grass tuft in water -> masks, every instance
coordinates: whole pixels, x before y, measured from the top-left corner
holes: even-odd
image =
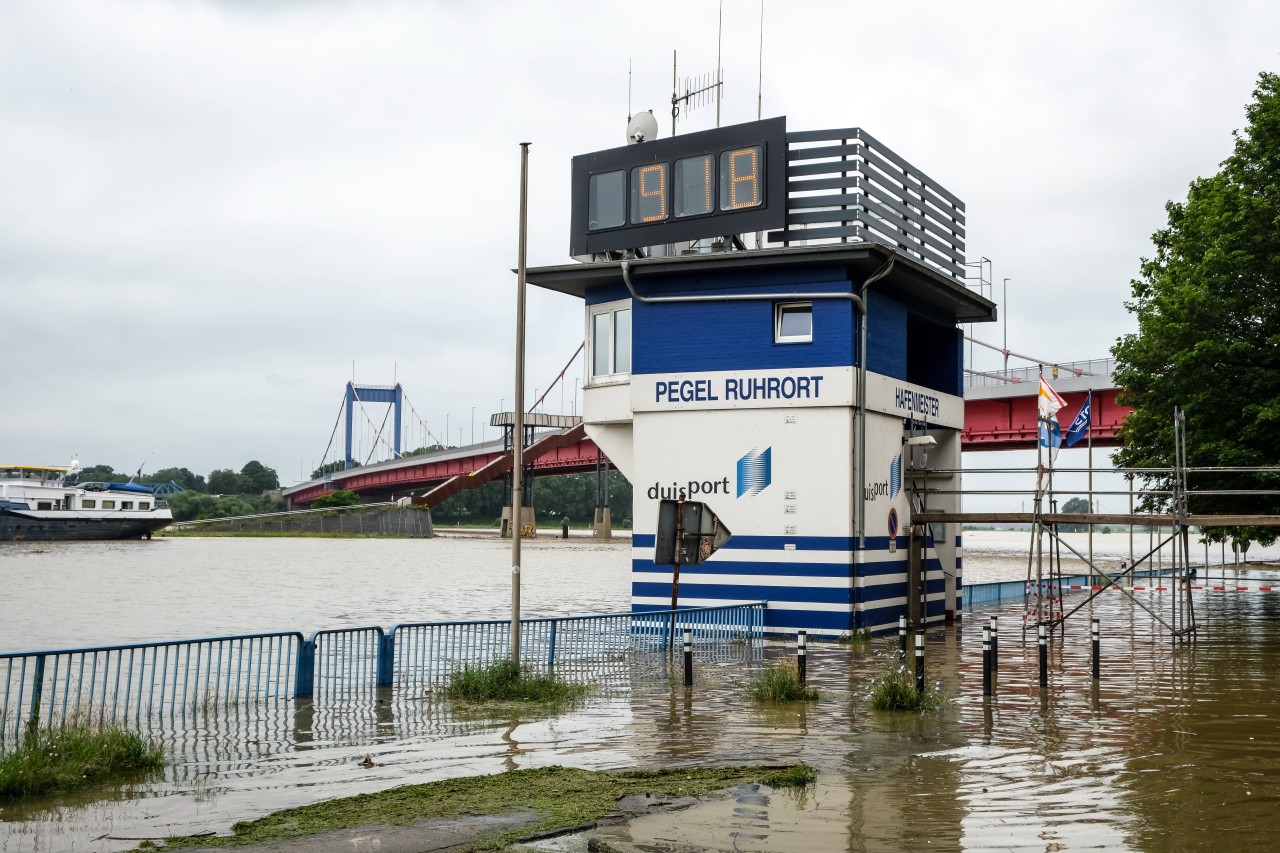
[[[883,663],[871,683],[871,705],[873,710],[885,712],[908,712],[923,713],[940,711],[948,702],[937,684],[930,685],[927,681],[924,693],[917,692],[914,671],[908,668],[899,651],[895,647],[890,654],[886,655]]]
[[[566,704],[580,701],[589,691],[585,685],[570,683],[554,675],[531,674],[522,671],[518,664],[510,660],[501,660],[484,667],[465,669],[450,676],[447,693],[450,699],[476,703],[489,702],[515,702],[545,704]]]
[[[838,644],[852,648],[866,648],[871,644],[872,636],[869,629],[863,628],[850,633],[843,633],[837,639]]]
[[[800,682],[796,665],[793,661],[785,663],[770,664],[754,676],[750,685],[750,694],[757,702],[774,703],[781,703],[803,701],[816,701],[819,697],[818,691],[814,688],[807,687]]]
[[[814,783],[817,779],[818,773],[816,769],[804,763],[800,762],[794,766],[773,772],[763,777],[761,782],[774,788],[788,788],[803,787]]]
[[[0,801],[8,801],[59,791],[67,791],[93,784],[130,781],[146,771],[162,768],[165,764],[162,750],[156,748],[136,733],[116,727],[107,727],[72,721],[57,729],[30,728],[17,749],[0,756]]]

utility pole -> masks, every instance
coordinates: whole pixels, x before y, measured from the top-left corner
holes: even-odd
[[[524,423],[525,292],[526,278],[528,159],[530,142],[521,143],[521,182],[519,202],[519,219],[515,361],[516,365],[513,434],[512,550],[510,651],[512,663],[518,668],[520,663],[521,526]]]

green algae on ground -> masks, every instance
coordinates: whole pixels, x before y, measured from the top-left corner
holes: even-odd
[[[776,786],[812,781],[811,772],[793,773],[794,768],[759,767],[695,768],[615,772],[591,771],[554,766],[489,775],[445,780],[333,800],[274,813],[253,821],[235,823],[232,836],[168,839],[165,848],[236,846],[319,835],[349,827],[378,825],[403,826],[425,820],[473,815],[497,815],[533,809],[544,818],[541,822],[475,841],[471,850],[498,850],[534,833],[568,829],[588,824],[614,811],[619,798],[629,794],[657,793],[673,796],[698,796],[744,783],[761,782]]]

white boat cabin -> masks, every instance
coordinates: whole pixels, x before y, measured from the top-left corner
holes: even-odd
[[[0,504],[19,505],[26,509],[39,511],[70,510],[137,512],[151,511],[158,505],[155,497],[151,494],[112,491],[103,483],[65,484],[66,479],[73,469],[63,466],[32,466],[10,465],[0,467]]]

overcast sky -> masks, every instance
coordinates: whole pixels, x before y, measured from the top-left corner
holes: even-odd
[[[668,136],[672,49],[678,49],[681,75],[712,71],[716,61],[717,2],[508,3],[239,0],[171,2],[6,0],[0,4],[0,316],[4,320],[0,462],[109,464],[123,470],[180,466],[201,474],[258,459],[292,484],[322,461],[347,382],[403,385],[412,406],[409,446],[422,443],[423,426],[454,443],[483,438],[488,415],[512,399],[519,142],[531,140],[530,265],[567,263],[570,157],[624,143],[630,60],[633,111],[652,108]],[[791,130],[861,126],[967,202],[969,259],[991,258],[998,301],[1008,276],[1008,347],[1047,361],[1105,357],[1115,339],[1134,327],[1122,303],[1168,202],[1226,158],[1259,72],[1280,67],[1280,5],[1266,2],[830,3],[765,1],[762,98],[764,116],[786,115]],[[756,119],[761,6],[757,0],[725,0],[723,124]],[[583,326],[579,301],[530,289],[528,394],[547,386],[579,344]],[[681,120],[680,133],[715,126],[713,106]],[[1003,325],[978,328],[981,338],[1000,344]]]

